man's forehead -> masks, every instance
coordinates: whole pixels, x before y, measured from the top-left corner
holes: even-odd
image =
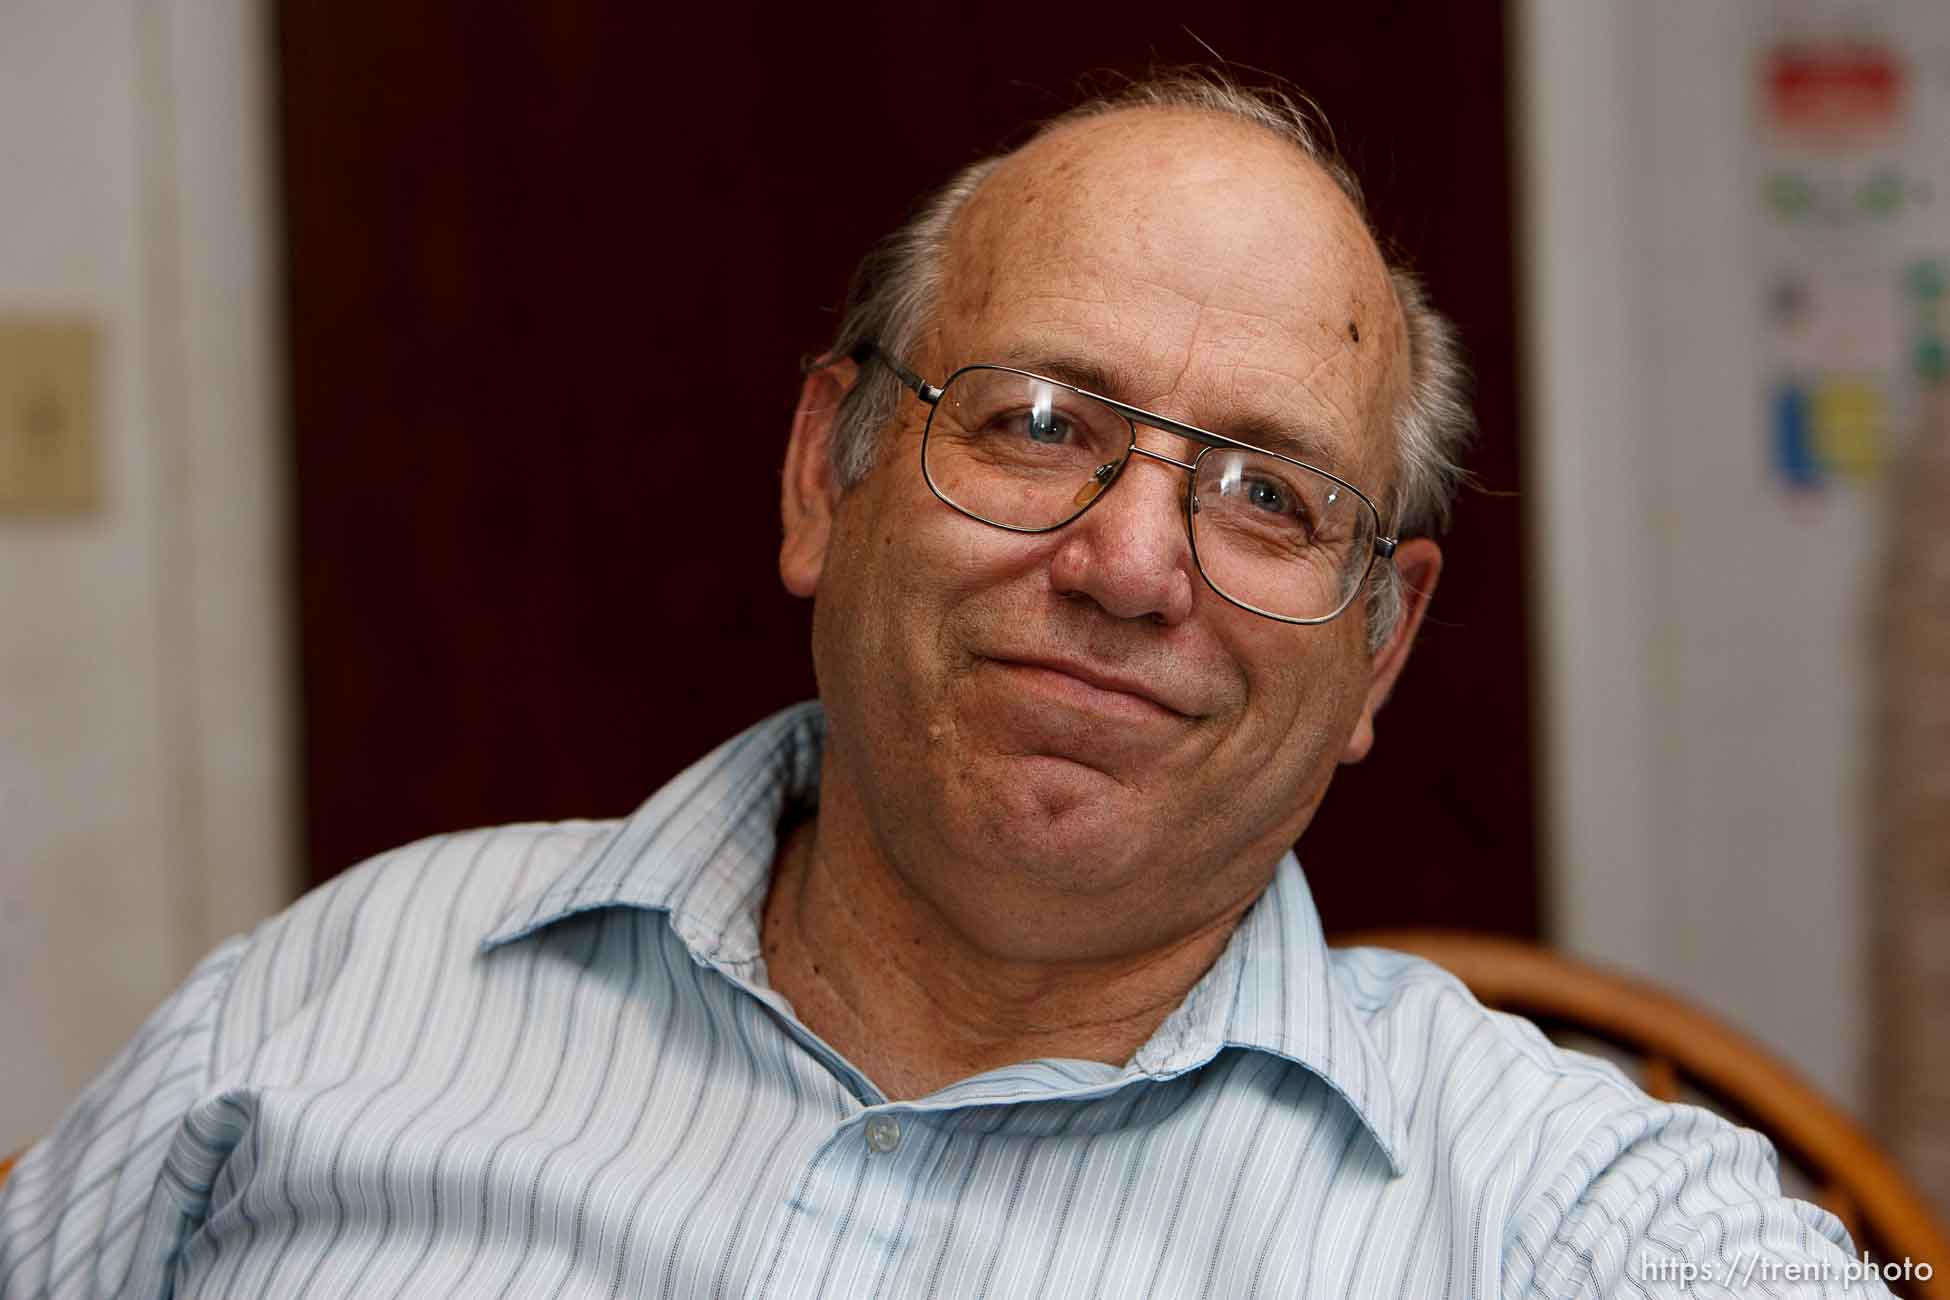
[[[1384,466],[1355,447],[1391,403],[1402,334],[1387,270],[1359,214],[1327,173],[1284,139],[1259,126],[1203,111],[1136,109],[1057,127],[1003,162],[969,202],[951,234],[942,320],[945,365],[997,360],[1000,348],[1019,359],[1028,348],[1089,360],[1126,380],[1126,390],[1108,394],[1139,404],[1170,389],[1234,420],[1287,427],[1342,446],[1338,460]]]

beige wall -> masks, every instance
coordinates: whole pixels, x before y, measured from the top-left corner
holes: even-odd
[[[0,1044],[0,1152],[38,1136],[208,946],[279,907],[293,893],[294,849],[278,355],[268,97],[267,15],[248,0],[8,0],[0,23],[0,313],[79,312],[98,321],[104,345],[99,377],[106,506],[92,515],[62,519],[0,514]]]
[[[1871,30],[1898,37],[1942,9],[1931,0],[1865,5],[1518,0],[1512,5],[1522,178],[1525,357],[1530,388],[1528,493],[1542,669],[1539,691],[1549,879],[1556,937],[1568,946],[1655,977],[1751,1030],[1857,1112],[1866,1111],[1870,1012],[1866,955],[1874,841],[1868,833],[1873,655],[1872,629],[1888,511],[1883,484],[1850,485],[1795,503],[1775,483],[1768,466],[1757,57],[1784,34],[1824,34],[1867,13]]]

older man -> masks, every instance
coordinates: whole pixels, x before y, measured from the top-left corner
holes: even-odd
[[[1436,968],[1382,951],[1329,954],[1291,851],[1339,764],[1362,758],[1441,567],[1435,542],[1466,421],[1448,331],[1375,248],[1351,182],[1284,101],[1188,80],[1147,84],[1064,117],[1019,151],[964,172],[863,265],[837,347],[805,381],[784,469],[784,582],[812,599],[820,697],[728,742],[622,822],[510,828],[419,843],[354,871],[211,956],[16,1174],[0,1200],[0,1294],[11,1296],[1550,1296],[1677,1293],[1686,1272],[1765,1262],[1846,1266],[1846,1237],[1828,1215],[1779,1197],[1766,1144],[1701,1112],[1650,1102],[1605,1065],[1555,1050],[1523,1023],[1486,1013]]]

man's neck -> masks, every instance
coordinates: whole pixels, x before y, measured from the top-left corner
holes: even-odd
[[[1109,960],[1055,964],[1012,960],[978,948],[868,853],[848,852],[811,819],[782,835],[764,913],[764,949],[771,986],[790,1001],[801,1021],[861,1070],[891,1099],[921,1097],[963,1078],[1021,1061],[1042,1058],[1088,1059],[1122,1066],[1140,1049],[1217,958],[1251,900],[1160,949]]]

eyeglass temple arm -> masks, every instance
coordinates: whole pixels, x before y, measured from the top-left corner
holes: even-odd
[[[923,401],[931,405],[937,404],[943,393],[942,389],[930,384],[904,366],[876,343],[864,342],[854,348],[850,355],[857,364],[864,364],[870,360],[877,360],[888,367],[906,387],[912,391]]]

